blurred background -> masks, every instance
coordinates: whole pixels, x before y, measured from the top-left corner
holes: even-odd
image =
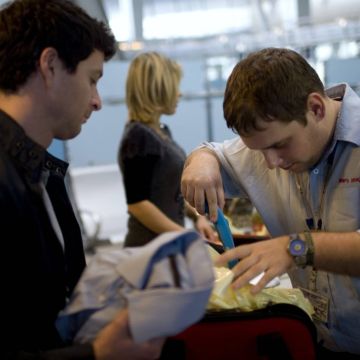
[[[122,183],[116,160],[118,147],[127,116],[124,100],[126,75],[129,61],[140,52],[152,50],[163,53],[177,60],[183,67],[184,76],[181,85],[182,96],[175,115],[161,120],[169,125],[175,139],[188,153],[203,141],[221,141],[235,135],[226,127],[222,112],[222,99],[226,81],[234,65],[251,51],[270,46],[291,48],[304,55],[320,75],[326,86],[341,82],[348,82],[356,91],[360,91],[360,0],[108,0],[73,0],[91,15],[108,23],[112,29],[118,42],[118,52],[112,60],[105,64],[103,77],[98,84],[103,103],[102,110],[94,114],[76,139],[65,142],[54,142],[49,151],[71,162],[69,184],[88,241],[109,240],[113,242],[121,242],[126,231],[127,212]]]

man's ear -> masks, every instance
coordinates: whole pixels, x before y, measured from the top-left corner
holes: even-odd
[[[47,83],[51,82],[60,63],[60,59],[59,59],[57,50],[51,47],[49,47],[44,49],[41,53],[39,60],[39,71],[44,79],[46,83]]]
[[[308,94],[307,103],[307,111],[314,116],[315,119],[319,121],[323,119],[325,117],[326,109],[325,104],[325,100],[319,93],[315,92]]]

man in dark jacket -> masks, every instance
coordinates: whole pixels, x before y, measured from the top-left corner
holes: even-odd
[[[102,75],[104,61],[112,57],[115,51],[115,41],[113,35],[103,23],[89,17],[83,10],[66,0],[16,0],[5,5],[0,12],[0,222],[2,232],[1,261],[2,314],[1,319],[3,330],[1,340],[2,359],[90,359],[149,358],[158,356],[161,348],[162,339],[137,345],[133,342],[128,329],[128,315],[125,309],[99,335],[93,344],[73,346],[63,344],[54,325],[58,313],[65,305],[85,266],[81,235],[64,184],[67,164],[47,153],[46,149],[54,139],[69,139],[75,137],[92,112],[102,107],[96,84]]]

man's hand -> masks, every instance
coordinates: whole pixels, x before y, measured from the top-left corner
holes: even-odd
[[[282,275],[295,265],[293,259],[288,252],[287,248],[289,240],[289,236],[283,236],[274,239],[257,242],[253,244],[239,246],[226,252],[218,257],[216,261],[216,265],[226,265],[231,259],[240,259],[237,265],[231,268],[235,275],[235,279],[232,286],[236,289],[248,284],[251,280],[263,272],[264,274],[260,281],[251,290],[254,295],[263,289],[267,283],[277,276]]]
[[[195,225],[198,232],[208,241],[215,244],[220,244],[221,246],[221,243],[218,238],[217,234],[212,225],[205,216],[198,216],[197,220]]]
[[[128,360],[147,359],[156,359],[160,357],[162,347],[164,343],[164,339],[157,339],[138,344],[133,341],[129,329],[128,310],[121,310],[115,319],[100,332],[93,344],[96,360],[113,360],[124,359]]]
[[[199,149],[191,154],[186,161],[183,172],[181,182],[181,190],[185,199],[201,214],[205,215],[205,200],[207,200],[209,211],[209,217],[212,222],[217,221],[217,209],[218,205],[222,209],[225,203],[224,194],[219,163],[214,153],[207,149]]]

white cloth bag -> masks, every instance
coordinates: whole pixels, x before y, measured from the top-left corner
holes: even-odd
[[[145,246],[130,248],[110,248],[97,253],[85,270],[67,306],[59,315],[57,323],[58,330],[65,341],[69,342],[82,343],[92,341],[103,327],[110,322],[121,308],[129,307],[130,330],[135,341],[140,342],[159,337],[165,337],[175,335],[200,319],[204,315],[214,282],[213,265],[205,243],[198,233],[190,231],[170,232],[161,235]]]

